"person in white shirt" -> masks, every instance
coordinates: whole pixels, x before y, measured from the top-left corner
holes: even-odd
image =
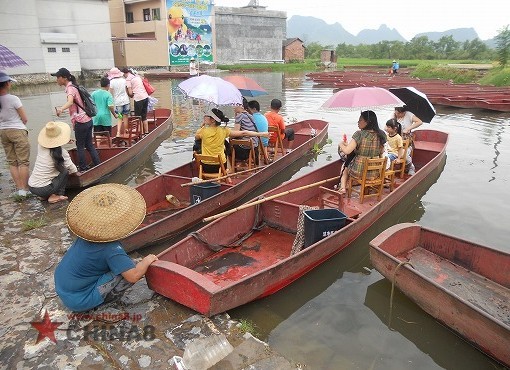
[[[198,68],[194,58],[191,58],[190,61],[189,68],[189,72],[190,76],[198,76]]]
[[[71,135],[71,130],[69,125],[63,122],[54,122],[50,121],[46,125],[40,132],[38,138],[38,152],[35,165],[28,181],[30,191],[34,194],[42,198],[47,199],[49,203],[56,203],[69,199],[64,195],[69,173],[70,174],[80,175],[76,166],[72,161],[67,151],[61,146],[69,142]]]
[[[25,112],[20,99],[16,96],[9,93],[11,86],[11,82],[17,82],[4,72],[0,72],[0,136],[2,145],[4,149],[12,178],[18,190],[13,195],[25,197],[30,195],[28,188],[29,168],[30,146],[28,138],[28,132],[26,127],[27,119]]]
[[[110,80],[110,91],[114,99],[115,112],[118,116],[117,132],[116,135],[118,137],[126,132],[128,126],[128,122],[130,111],[130,100],[126,83],[126,78],[125,80],[124,75],[118,68],[114,67],[108,73],[108,77]]]

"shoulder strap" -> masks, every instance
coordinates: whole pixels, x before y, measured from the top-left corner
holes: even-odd
[[[73,102],[80,108],[81,108],[82,111],[86,113],[84,107],[77,102],[74,98],[73,96]],[[72,84],[73,87],[75,87],[82,100],[83,100],[83,96],[82,98],[79,88],[79,86],[78,85]]]

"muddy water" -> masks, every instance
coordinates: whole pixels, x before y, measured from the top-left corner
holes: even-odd
[[[261,337],[267,340],[279,352],[314,369],[476,369],[499,368],[494,362],[432,319],[405,297],[397,293],[393,303],[392,331],[387,327],[391,284],[371,267],[368,256],[368,242],[385,228],[399,222],[413,222],[509,252],[510,205],[504,199],[510,180],[510,114],[476,110],[462,110],[437,106],[438,115],[424,127],[450,132],[446,161],[435,174],[348,248],[285,289],[270,297],[244,306],[229,313],[236,318],[247,318],[254,322]],[[315,159],[306,158],[296,166],[268,186],[313,169],[337,157],[336,144],[345,132],[349,137],[355,131],[359,112],[321,112],[318,107],[333,93],[331,88],[317,88],[301,74],[285,75],[278,73],[248,73],[269,91],[269,95],[257,98],[265,110],[274,96],[280,98],[284,105],[282,111],[288,122],[311,118],[320,118],[330,122],[329,136],[334,143],[325,146],[322,153]],[[111,180],[132,185],[140,183],[157,174],[189,162],[191,158],[192,134],[200,124],[203,107],[185,99],[173,91],[179,80],[150,81],[157,89],[155,95],[163,106],[172,106],[174,113],[174,132],[157,149],[145,159],[115,175]],[[55,85],[18,90],[29,116],[30,136],[35,148],[37,133],[44,123],[55,118],[53,107],[61,105],[65,98],[60,88]],[[392,112],[381,110],[377,112],[380,122],[384,122]],[[231,109],[227,107],[226,112],[233,116]]]

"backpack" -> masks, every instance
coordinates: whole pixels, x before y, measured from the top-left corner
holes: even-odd
[[[77,101],[74,101],[75,104],[84,111],[87,115],[88,116],[92,118],[92,117],[96,116],[97,112],[97,109],[92,97],[85,87],[78,85],[73,85],[78,91],[84,106],[80,105]]]
[[[147,78],[142,78],[142,81],[145,89],[148,95],[150,95],[154,93],[155,89],[149,82]]]

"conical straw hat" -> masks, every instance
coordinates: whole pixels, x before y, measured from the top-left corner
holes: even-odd
[[[55,148],[63,145],[68,143],[70,139],[71,135],[71,131],[70,127],[67,123],[61,122],[56,122],[50,121],[43,128],[40,132],[38,136],[38,142],[42,147],[49,148]]]
[[[110,183],[95,186],[87,189],[78,194],[70,203],[66,213],[67,223],[70,230],[79,237],[92,242],[107,242],[119,240],[125,237],[135,230],[141,223],[145,217],[146,209],[146,204],[144,199],[138,191],[128,186],[119,184]]]

